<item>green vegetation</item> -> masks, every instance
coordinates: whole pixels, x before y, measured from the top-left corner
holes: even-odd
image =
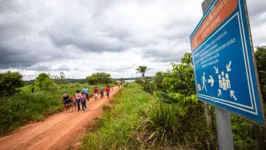
[[[48,89],[54,85],[54,84],[51,78],[50,79],[50,75],[45,73],[42,73],[38,75],[35,80],[35,85],[41,89]]]
[[[138,139],[142,139],[139,141],[144,141],[145,146],[153,145],[156,147],[160,146],[173,148],[176,147],[186,147],[200,149],[208,149],[206,148],[216,149],[217,147],[215,130],[209,129],[207,127],[205,119],[203,105],[201,102],[197,101],[194,80],[194,76],[191,55],[190,53],[186,53],[183,58],[181,64],[172,64],[172,70],[167,72],[159,72],[150,80],[144,79],[144,81],[141,85],[144,91],[153,94],[157,101],[150,106],[146,113],[146,120],[143,120],[139,128],[138,135],[143,135],[135,138]]]
[[[16,72],[11,72],[9,71],[5,73],[0,73],[0,96],[4,96],[13,95],[18,92],[17,88],[22,87],[24,83],[23,84],[22,75],[20,73]]]
[[[90,76],[86,77],[86,82],[90,84],[90,85],[101,84],[108,84],[113,83],[113,81],[110,74],[109,74],[102,72],[100,73],[95,73]]]
[[[51,78],[56,82],[54,83],[60,84],[64,84],[65,82],[65,74],[62,72],[60,72],[59,75],[56,75]]]
[[[61,93],[59,92],[46,92],[38,91],[40,92],[35,92],[34,94],[27,92],[29,93],[23,93],[16,95],[8,97],[1,97],[0,100],[0,123],[1,125],[0,130],[0,134],[8,133],[21,125],[25,124],[29,121],[38,121],[42,120],[45,116],[55,113],[62,110],[62,104],[60,100],[61,98]]]
[[[153,97],[146,93],[141,90],[139,85],[135,84],[131,84],[128,88],[123,88],[120,93],[115,96],[114,105],[113,109],[108,109],[108,107],[105,107],[105,112],[103,117],[97,121],[94,126],[93,131],[87,134],[83,140],[82,145],[80,149],[102,149],[133,148],[135,143],[131,143],[131,133],[136,130],[140,121],[140,116],[143,111],[148,107],[149,103]]]
[[[144,91],[147,91],[147,86],[154,88],[148,92],[152,91],[156,98],[160,101],[166,103],[175,108],[179,108],[180,112],[173,110],[177,120],[179,121],[175,126],[176,132],[180,131],[187,131],[189,132],[180,133],[174,135],[178,135],[176,140],[175,136],[171,136],[166,140],[161,141],[155,140],[153,144],[162,144],[162,142],[167,145],[174,146],[176,145],[175,142],[182,145],[188,145],[191,147],[198,149],[207,149],[208,147],[212,149],[217,149],[217,140],[215,115],[214,108],[210,105],[212,120],[212,126],[210,129],[206,129],[207,127],[204,114],[203,103],[194,101],[194,97],[196,97],[196,93],[194,83],[194,76],[191,57],[192,54],[186,53],[182,59],[181,64],[172,64],[172,70],[167,72],[161,72],[157,73],[153,79],[147,82],[141,83]],[[256,136],[261,136],[255,133],[257,129],[261,128],[254,124],[233,114],[232,115],[232,125],[234,140],[234,145],[236,149],[254,149],[258,148]],[[258,61],[258,69],[259,75],[261,72],[266,73],[260,67],[263,59],[264,62],[266,60],[262,58],[265,55],[261,54],[258,54],[258,52],[265,53],[258,50],[257,53],[257,57],[261,57]],[[265,83],[261,82],[262,78],[261,77],[260,81],[262,87],[265,87]],[[143,127],[150,126],[149,123],[144,123]],[[175,131],[170,130],[164,133],[174,133]],[[166,109],[165,111],[165,116],[170,115]],[[159,127],[162,127],[162,121],[160,125],[158,122]],[[157,129],[153,129],[153,131],[158,131]],[[188,122],[193,123],[193,125],[188,123]],[[257,138],[262,138],[263,141],[263,137],[257,137]],[[180,120],[179,117],[184,118]],[[181,139],[184,138],[186,142]],[[165,138],[162,135],[161,138]],[[202,118],[198,120],[197,118]]]
[[[104,117],[97,122],[94,128],[84,139],[81,149],[173,149],[177,148],[212,149],[218,149],[217,140],[216,125],[214,107],[208,106],[210,110],[212,119],[210,128],[207,127],[206,119],[204,113],[204,106],[202,102],[197,100],[194,82],[194,77],[191,54],[186,53],[182,59],[181,64],[172,64],[172,70],[165,72],[159,72],[150,80],[144,77],[137,79],[135,83],[131,83],[123,89],[121,93],[114,99],[114,108],[106,110]],[[232,126],[235,149],[260,149],[257,141],[265,141],[262,128],[244,119],[232,114]],[[263,51],[262,53],[260,49],[255,53],[261,57],[257,60],[261,86],[265,87],[263,76],[265,72],[265,67],[261,67],[265,60]]]
[[[150,69],[148,67],[143,65],[144,66],[138,66],[137,70],[136,68],[137,73],[141,73],[143,78],[144,76],[145,78],[145,73]]]
[[[82,90],[86,86],[88,87],[90,98],[93,94],[92,91],[95,86],[101,86],[106,87],[106,84],[89,85],[85,83],[65,83],[64,78],[65,78],[63,73],[61,73],[57,81],[55,80],[56,83],[52,80],[49,74],[43,73],[39,74],[34,83],[26,85],[21,87],[23,82],[22,77],[19,73],[8,72],[6,73],[0,74],[0,79],[1,93],[9,93],[4,95],[0,96],[0,135],[8,133],[12,131],[18,127],[30,121],[39,121],[43,119],[47,116],[63,110],[63,105],[62,98],[63,92],[67,92],[70,97],[75,94],[75,90]],[[32,88],[34,88],[34,92],[32,92]]]
[[[209,137],[210,134],[206,126],[203,115],[200,117],[194,117],[198,114],[203,114],[201,109],[196,108],[201,106],[194,105],[190,107],[186,106],[190,103],[198,104],[195,96],[183,98],[186,100],[178,103],[169,104],[162,101],[162,93],[156,93],[160,99],[142,91],[140,85],[134,83],[130,83],[130,86],[126,86],[115,98],[113,108],[105,107],[105,112],[103,117],[96,121],[92,131],[89,132],[83,140],[80,149],[143,149],[168,148],[170,144],[172,148],[191,147],[204,148],[204,144],[205,139],[210,138],[211,140],[215,140],[215,138]],[[194,122],[202,122],[201,126],[199,126]],[[216,140],[211,142],[216,143]]]
[[[259,78],[259,79],[262,95],[265,103],[266,101],[266,46],[260,46],[262,47],[257,47],[257,50],[255,54],[257,62],[257,66]]]

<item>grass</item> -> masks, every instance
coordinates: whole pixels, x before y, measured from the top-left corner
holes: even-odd
[[[9,97],[5,98],[0,98],[1,105],[0,108],[0,134],[5,134],[30,121],[39,121],[43,119],[45,117],[54,113],[58,112],[62,110],[62,104],[60,100],[61,96],[59,93],[41,92],[37,92],[33,94],[29,93],[24,93]]]
[[[84,84],[76,83],[72,83],[70,84],[56,85],[53,89],[43,90],[36,88],[34,93],[31,92],[32,85],[27,85],[21,88],[21,93],[13,96],[5,97],[0,97],[0,135],[3,135],[9,133],[19,127],[31,121],[41,121],[46,117],[52,114],[59,112],[63,110],[63,105],[62,98],[63,92],[68,92],[69,96],[72,97],[76,90],[82,90],[83,87],[87,85]],[[92,92],[95,85],[91,85],[87,87],[89,88],[89,94],[91,98]],[[97,85],[97,88],[101,86],[106,87],[103,85]]]
[[[81,145],[80,149],[84,150],[91,149],[116,149],[133,148],[135,147],[133,143],[131,143],[131,136],[136,130],[140,122],[140,115],[142,111],[148,107],[150,99],[153,97],[142,91],[139,85],[135,84],[130,84],[130,87],[122,89],[120,93],[116,95],[114,101],[113,105],[114,105],[112,109],[109,109],[107,105],[105,108],[105,112],[102,118],[98,120],[94,126],[94,130],[88,133],[82,141],[82,145]]]
[[[201,141],[205,139],[205,137],[210,135],[208,132],[204,123],[199,125],[194,123],[204,119],[200,117],[197,118],[191,115],[193,110],[187,113],[186,118],[183,114],[183,110],[179,108],[178,104],[169,104],[159,101],[149,94],[143,91],[140,85],[132,83],[127,88],[123,88],[121,92],[116,96],[113,105],[111,109],[107,106],[104,107],[105,112],[102,118],[96,121],[84,138],[80,147],[81,150],[98,149],[163,149],[167,148],[174,149],[189,149],[195,146],[202,150],[204,146]],[[188,120],[194,120],[191,122]]]

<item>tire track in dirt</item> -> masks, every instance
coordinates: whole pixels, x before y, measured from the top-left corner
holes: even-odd
[[[103,99],[94,100],[94,98],[90,98],[89,102],[87,104],[88,110],[84,112],[63,112],[50,116],[43,121],[26,125],[26,126],[20,128],[15,132],[10,135],[6,136],[0,138],[0,150],[12,150],[16,149],[23,150],[35,150],[58,149],[67,149],[71,145],[77,144],[80,140],[86,131],[86,127],[92,122],[95,117],[100,117],[102,114],[102,107],[110,102],[105,96]],[[115,94],[119,92],[119,87],[114,87],[110,94],[110,101]]]

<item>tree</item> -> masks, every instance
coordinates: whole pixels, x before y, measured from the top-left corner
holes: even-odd
[[[183,58],[181,60],[182,63],[189,66],[192,66],[192,57],[191,53],[185,53]]]
[[[123,85],[125,82],[126,81],[122,78],[120,79],[120,83]]]
[[[138,66],[137,70],[136,68],[137,73],[141,73],[143,78],[144,76],[145,78],[145,73],[149,70],[151,69],[147,68],[147,66],[143,66],[145,65],[141,66]]]
[[[62,72],[60,72],[59,77],[59,83],[62,84],[64,83],[65,78],[65,74]]]
[[[86,77],[86,81],[90,84],[96,84],[100,83],[103,84],[107,84],[112,83],[112,80],[111,75],[103,72],[99,72],[101,73],[95,73],[90,76]]]
[[[51,77],[53,81],[57,84],[61,83],[60,82],[59,80],[59,76],[58,75],[54,75]]]
[[[59,84],[63,84],[65,81],[65,76],[64,72],[60,72],[60,73],[61,74],[52,76],[52,80],[56,83]]]
[[[165,90],[167,89],[165,87],[164,89],[163,82],[165,74],[164,72],[157,72],[153,78],[152,77],[152,81],[155,85],[157,90],[163,91],[166,92]]]
[[[92,76],[88,76],[87,78],[86,76],[86,81],[91,85],[96,85],[98,83],[98,79],[96,77]]]
[[[191,54],[187,53],[185,53],[184,56],[184,58],[182,58],[181,64],[172,64],[173,69],[169,72],[164,75],[163,85],[168,89],[168,93],[169,92],[179,93],[187,95],[192,95],[196,93],[195,85],[194,80],[194,73],[192,65],[192,61]]]
[[[51,79],[49,74],[44,73],[40,73],[36,78],[35,81],[35,85],[42,89],[42,88],[46,88],[47,89],[52,86],[53,86],[53,82],[52,79]]]
[[[259,77],[260,87],[261,87],[262,95],[265,102],[266,100],[266,46],[259,46],[261,47],[257,47],[257,51],[255,53],[257,65],[257,69]]]
[[[136,78],[135,82],[139,84],[143,84],[144,82],[145,81],[141,78]]]
[[[9,71],[5,73],[0,73],[0,95],[6,96],[8,95],[12,95],[17,92],[18,92],[18,90],[16,90],[24,85],[23,79],[22,81],[23,76],[18,72],[11,72]]]
[[[111,75],[107,73],[101,72],[99,73],[92,74],[98,79],[98,83],[107,84],[111,83],[112,81]]]

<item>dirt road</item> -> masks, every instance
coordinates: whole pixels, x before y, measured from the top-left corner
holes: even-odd
[[[94,98],[90,98],[89,102],[87,104],[88,110],[84,112],[62,112],[51,116],[45,119],[44,121],[35,123],[29,124],[19,129],[14,133],[10,135],[0,138],[0,150],[11,150],[16,149],[23,150],[27,149],[28,150],[65,149],[69,149],[70,145],[75,148],[77,144],[80,140],[84,134],[86,130],[86,126],[87,126],[92,122],[94,118],[102,116],[102,107],[110,102],[106,97],[101,100],[98,96],[98,100],[94,100]],[[114,87],[110,94],[110,99],[119,91],[119,87]]]

